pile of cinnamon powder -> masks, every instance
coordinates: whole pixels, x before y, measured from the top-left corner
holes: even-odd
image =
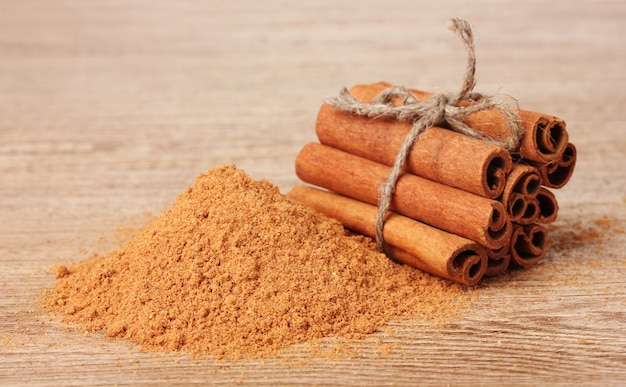
[[[70,267],[56,266],[57,283],[41,298],[47,308],[68,322],[79,323],[87,330],[105,330],[108,335],[127,338],[150,350],[208,353],[220,358],[252,358],[271,355],[291,344],[329,336],[356,338],[372,332],[389,320],[417,316],[439,319],[455,314],[455,300],[464,293],[462,288],[409,267],[396,264],[378,252],[370,239],[348,234],[339,223],[285,198],[276,187],[264,180],[256,181],[233,166],[221,166],[197,177],[194,186],[179,195],[173,205],[120,250],[80,262]]]

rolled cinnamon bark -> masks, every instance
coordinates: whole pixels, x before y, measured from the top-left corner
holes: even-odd
[[[558,159],[546,165],[539,167],[539,173],[542,179],[542,184],[547,187],[557,189],[562,187],[567,184],[573,173],[576,162],[577,154],[575,146],[571,143],[568,143],[564,151]]]
[[[508,200],[503,201],[511,220],[516,221],[522,218],[525,214],[527,205],[525,197],[522,193],[513,192],[508,196]]]
[[[541,180],[537,169],[531,166],[525,164],[515,163],[510,173],[507,177],[505,184],[505,188],[503,192],[502,197],[506,199],[507,194],[514,192],[518,192],[525,196],[536,197],[541,185]]]
[[[390,256],[401,262],[442,277],[469,285],[475,284],[483,277],[487,264],[487,256],[484,248],[472,241],[427,225],[412,219],[390,212],[385,222],[384,235]],[[286,196],[332,218],[336,219],[349,229],[371,237],[375,236],[375,224],[378,211],[376,207],[344,196],[310,187],[295,186]]]
[[[565,122],[561,119],[557,117],[541,113],[519,109],[520,123],[527,134],[523,136],[519,151],[520,156],[526,159],[544,162],[550,162],[558,159],[565,149],[568,143],[568,135]],[[481,131],[481,126],[476,129]],[[473,124],[469,121],[468,125]],[[489,127],[484,125],[482,127]]]
[[[524,198],[525,200],[525,209],[523,215],[516,222],[523,225],[531,224],[537,221],[540,215],[539,201],[538,201],[537,197],[528,197],[528,196]]]
[[[544,224],[548,224],[553,222],[556,220],[558,213],[558,203],[556,199],[554,194],[548,189],[544,187],[541,187],[537,196],[538,205],[539,209],[539,215],[537,219],[537,223]]]
[[[513,233],[511,241],[511,252],[512,264],[517,266],[526,268],[537,264],[540,260],[544,258],[547,251],[548,241],[547,229],[543,226],[535,223],[536,224],[525,225],[513,224]]]
[[[484,275],[490,276],[494,276],[499,275],[505,272],[508,268],[510,264],[511,259],[510,248],[510,241],[506,245],[499,249],[487,249],[487,268]]]
[[[520,123],[525,130],[519,148],[513,151],[522,158],[542,163],[549,163],[559,158],[568,144],[568,135],[565,122],[558,118],[550,115],[519,109]],[[467,116],[462,120],[470,127],[500,141],[505,140],[509,135],[507,121],[502,114],[494,110],[477,111]],[[383,81],[370,85],[356,85],[349,90],[354,97],[368,103],[381,91],[392,85]],[[426,101],[431,97],[432,93],[411,89],[410,91],[418,101]],[[462,101],[460,105],[468,105],[470,101]]]
[[[506,208],[512,222],[516,222],[524,224],[528,224],[532,223],[536,220],[539,213],[538,204],[535,199],[540,188],[541,182],[538,171],[535,167],[524,164],[515,163],[506,179],[504,189],[502,194],[498,199]]]
[[[502,204],[498,201],[492,200],[422,178],[405,172],[397,181],[391,205],[391,210],[441,229],[475,241],[486,247],[496,249],[506,244],[511,235],[511,223]],[[377,206],[379,199],[379,189],[386,181],[391,171],[390,167],[317,143],[310,143],[303,147],[296,159],[296,173],[301,180],[330,190],[335,192]]]
[[[431,127],[421,135],[411,148],[406,165],[407,171],[427,179],[493,199],[500,195],[504,187],[505,176],[510,170],[512,165],[511,156],[506,150],[487,143],[443,128]],[[323,104],[317,117],[316,130],[320,143],[392,167],[412,124],[388,118],[368,118],[341,111],[328,105]]]

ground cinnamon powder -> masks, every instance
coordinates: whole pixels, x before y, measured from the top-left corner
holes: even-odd
[[[173,205],[118,251],[88,259],[71,266],[58,266],[56,270],[58,281],[42,297],[45,307],[69,322],[79,323],[87,330],[105,330],[108,335],[127,338],[150,350],[179,351],[211,354],[219,358],[254,358],[270,355],[292,344],[329,336],[357,338],[372,332],[389,320],[415,316],[438,318],[453,315],[459,298],[465,293],[461,287],[406,266],[398,265],[376,251],[371,239],[348,234],[339,223],[285,198],[276,187],[264,180],[255,181],[232,165],[215,168],[196,178],[194,186],[179,195]]]

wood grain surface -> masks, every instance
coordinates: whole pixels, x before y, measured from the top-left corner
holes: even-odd
[[[329,0],[303,1],[132,1],[26,0],[0,2],[0,381],[1,385],[234,384],[406,385],[428,383],[458,385],[513,384],[618,385],[626,381],[626,156],[626,3],[622,1],[415,1]],[[116,247],[129,229],[158,214],[199,174],[218,164],[234,163],[255,178],[267,178],[285,191],[297,183],[293,164],[298,148],[315,139],[314,122],[321,101],[348,85],[382,80],[428,90],[458,90],[466,59],[461,43],[445,28],[449,17],[464,17],[472,23],[477,38],[478,92],[514,95],[522,107],[563,117],[579,153],[578,169],[567,187],[556,193],[561,207],[558,222],[551,228],[552,248],[541,266],[486,281],[476,290],[471,312],[456,320],[436,327],[417,321],[394,321],[363,341],[332,343],[329,353],[310,356],[306,344],[295,346],[279,357],[252,361],[222,362],[179,354],[143,353],[133,344],[95,334],[84,335],[45,315],[36,302],[41,291],[55,282],[49,268]]]

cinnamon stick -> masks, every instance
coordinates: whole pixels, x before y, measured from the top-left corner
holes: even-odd
[[[537,197],[528,197],[528,196],[524,198],[525,204],[525,209],[523,214],[517,221],[517,223],[524,225],[530,224],[536,222],[540,215],[539,201],[538,201]]]
[[[547,251],[548,241],[547,229],[542,225],[536,224],[525,225],[513,224],[513,233],[511,241],[511,252],[512,264],[517,266],[526,268],[537,264],[540,260],[544,258]]]
[[[490,276],[494,276],[499,275],[505,272],[508,268],[510,264],[511,259],[510,248],[510,241],[506,245],[501,248],[497,249],[487,249],[487,268],[484,275]]]
[[[489,248],[498,248],[506,244],[511,235],[511,223],[506,214],[506,210],[500,202],[482,197],[410,174],[406,173],[398,179],[391,205],[391,210],[441,229],[475,241]],[[301,180],[370,204],[378,205],[379,188],[386,180],[392,168],[318,143],[310,143],[303,147],[296,159],[296,173]]]
[[[535,222],[539,215],[539,204],[536,197],[534,198],[515,192],[513,192],[509,197],[507,202],[504,203],[510,218],[512,222],[516,222],[522,224],[529,224]]]
[[[482,277],[486,269],[487,261],[486,252],[483,247],[472,241],[427,225],[409,218],[390,212],[385,222],[384,235],[388,249],[388,254],[398,261],[442,277],[469,285],[476,284]],[[339,221],[347,228],[374,238],[377,213],[377,207],[344,196],[310,187],[295,186],[286,196]]]
[[[539,214],[538,204],[535,199],[540,188],[541,182],[538,170],[534,167],[526,164],[515,163],[506,179],[504,189],[502,194],[498,199],[505,207],[512,221],[524,224],[529,224],[534,222]]]
[[[539,172],[542,179],[542,184],[550,188],[561,188],[567,184],[573,173],[576,162],[577,154],[574,144],[568,143],[564,151],[558,159],[546,165],[539,167]]]
[[[537,196],[538,205],[539,209],[539,215],[537,219],[537,223],[544,224],[552,223],[556,220],[558,213],[558,203],[556,199],[554,194],[548,189],[542,186]]]
[[[522,158],[542,163],[549,163],[559,158],[564,151],[568,143],[568,135],[564,121],[555,116],[519,109],[520,123],[525,129],[519,148],[514,151]],[[463,120],[467,125],[497,140],[503,140],[509,137],[508,126],[505,117],[496,110],[483,110],[466,116]],[[364,102],[369,102],[379,93],[392,85],[383,81],[369,85],[356,85],[350,89],[350,94]],[[426,101],[431,98],[432,93],[411,89],[410,91],[418,101]],[[462,101],[461,105],[467,106],[472,101]]]
[[[511,156],[506,150],[476,139],[440,127],[432,127],[421,135],[412,147],[406,165],[407,171],[424,178],[490,198],[496,198],[503,191],[505,177],[512,167]],[[324,104],[319,111],[316,124],[317,137],[321,143],[385,165],[392,166],[406,136],[411,129],[412,124],[388,118],[370,118],[351,114]]]
[[[569,136],[566,130],[566,125],[564,121],[557,117],[541,113],[519,109],[520,123],[524,128],[526,133],[522,138],[519,151],[520,156],[525,159],[546,162],[550,162],[559,158],[564,151],[567,145]],[[468,125],[477,125],[477,130],[481,130],[481,126],[477,123],[468,122]],[[482,127],[488,127],[487,124],[483,124]],[[490,116],[485,113],[486,119]]]
[[[538,172],[536,168],[525,164],[515,163],[510,173],[507,177],[504,191],[502,196],[504,199],[509,192],[517,192],[530,197],[536,197],[541,185],[541,180]]]

